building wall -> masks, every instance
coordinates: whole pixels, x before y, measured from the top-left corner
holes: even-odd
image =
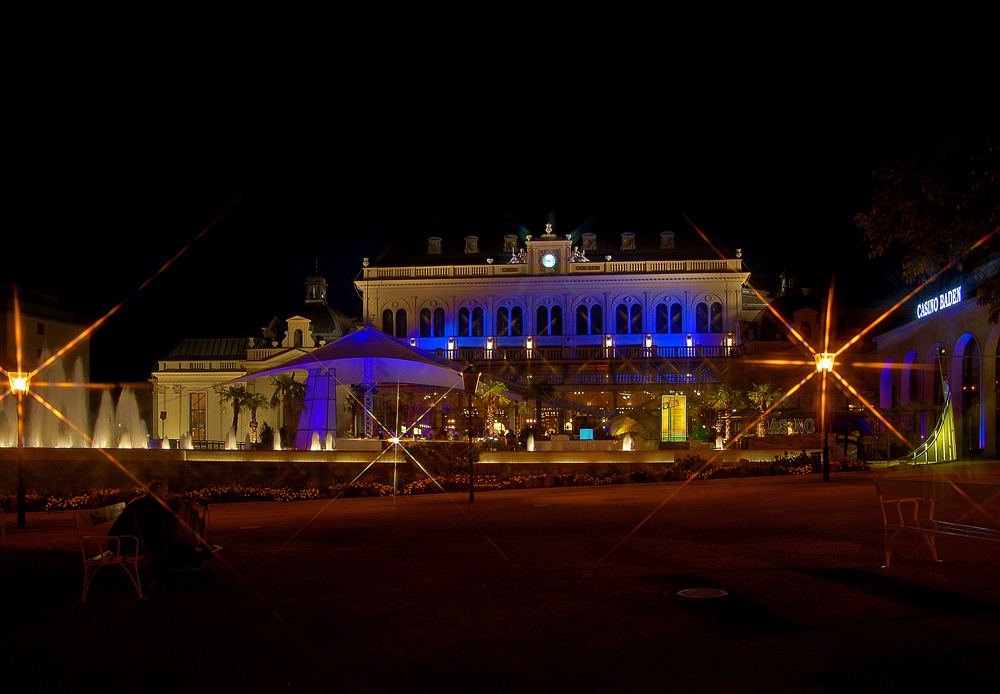
[[[942,369],[952,390],[957,448],[960,456],[1000,454],[997,437],[997,346],[1000,339],[1000,326],[990,324],[987,309],[976,304],[974,297],[945,309],[911,321],[874,339],[883,364],[879,377],[879,406],[886,410],[911,405],[933,406],[940,387],[936,382]],[[931,432],[935,422],[928,416],[922,422],[917,442]],[[943,357],[937,357],[943,349]]]
[[[524,344],[527,335],[535,338],[535,345],[601,345],[603,336],[611,334],[614,345],[641,345],[648,334],[654,346],[685,346],[689,334],[695,345],[722,346],[728,337],[739,344],[742,285],[748,273],[712,274],[682,274],[650,273],[573,277],[501,277],[454,279],[401,280],[385,279],[359,281],[368,322],[382,329],[384,311],[406,311],[406,332],[401,337],[415,340],[416,346],[425,349],[447,349],[452,338],[454,347],[485,347],[489,336],[500,346]],[[521,336],[501,336],[497,324],[497,311],[502,307],[519,307],[523,312],[523,327]],[[536,314],[540,306],[562,308],[562,336],[541,336]],[[678,332],[657,332],[657,306],[675,304],[682,306],[683,324]],[[459,332],[459,310],[477,308],[484,310],[483,337],[461,336]],[[444,337],[428,337],[420,335],[420,310],[445,309]],[[601,307],[602,323],[597,334],[577,335],[577,311],[580,306],[593,307]],[[617,307],[634,305],[641,307],[641,327],[637,332],[619,333],[616,325]],[[697,330],[697,307],[699,303],[721,305],[722,313],[718,331]]]

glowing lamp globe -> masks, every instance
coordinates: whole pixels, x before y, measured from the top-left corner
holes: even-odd
[[[825,353],[817,353],[815,356],[816,366],[817,372],[831,372],[834,367],[835,353]]]
[[[9,383],[11,392],[17,395],[23,395],[28,392],[30,385],[30,375],[25,372],[8,372]]]

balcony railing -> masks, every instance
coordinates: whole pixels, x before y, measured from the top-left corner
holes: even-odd
[[[544,377],[552,385],[623,385],[665,383],[674,384],[690,384],[716,382],[719,377],[710,372],[701,372],[697,373],[623,373],[601,374],[549,374]],[[527,375],[513,375],[503,374],[504,380],[518,383],[527,384],[530,380]]]
[[[567,274],[603,274],[726,272],[742,272],[742,259],[719,259],[715,260],[636,261],[622,261],[571,263],[567,265]],[[497,277],[528,274],[528,264],[457,265],[396,267],[364,267],[364,280],[461,278],[474,277]]]
[[[480,348],[437,349],[429,351],[437,356],[455,360],[476,362],[493,360],[506,361],[532,361],[536,360],[557,361],[596,361],[642,359],[647,360],[677,360],[711,358],[734,358],[739,356],[739,347],[713,346],[673,347],[661,346],[646,347],[638,346],[616,346],[606,347],[592,346],[580,347],[564,346],[535,348],[499,346],[492,349]]]

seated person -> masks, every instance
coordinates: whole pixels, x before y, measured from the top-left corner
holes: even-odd
[[[131,501],[109,530],[111,536],[131,535],[139,538],[139,552],[145,556],[155,583],[164,577],[168,569],[198,568],[204,555],[200,549],[204,544],[201,538],[204,530],[204,522],[189,499],[167,501],[168,486],[163,482],[155,481],[149,484],[147,493]],[[122,546],[125,551],[131,550],[128,546]]]
[[[166,484],[160,481],[154,481],[147,487],[147,493],[132,500],[126,507],[108,531],[109,536],[136,536],[139,540],[138,552],[145,556],[155,580],[162,578],[166,571],[168,548],[174,517],[173,513],[166,503],[168,488]],[[121,550],[128,551],[132,550],[123,541]]]

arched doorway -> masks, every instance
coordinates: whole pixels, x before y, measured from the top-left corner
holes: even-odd
[[[957,341],[952,369],[953,381],[953,401],[960,405],[960,418],[961,443],[958,455],[977,457],[982,455],[985,442],[981,402],[982,391],[981,374],[981,356],[978,343],[973,335],[966,333]]]

